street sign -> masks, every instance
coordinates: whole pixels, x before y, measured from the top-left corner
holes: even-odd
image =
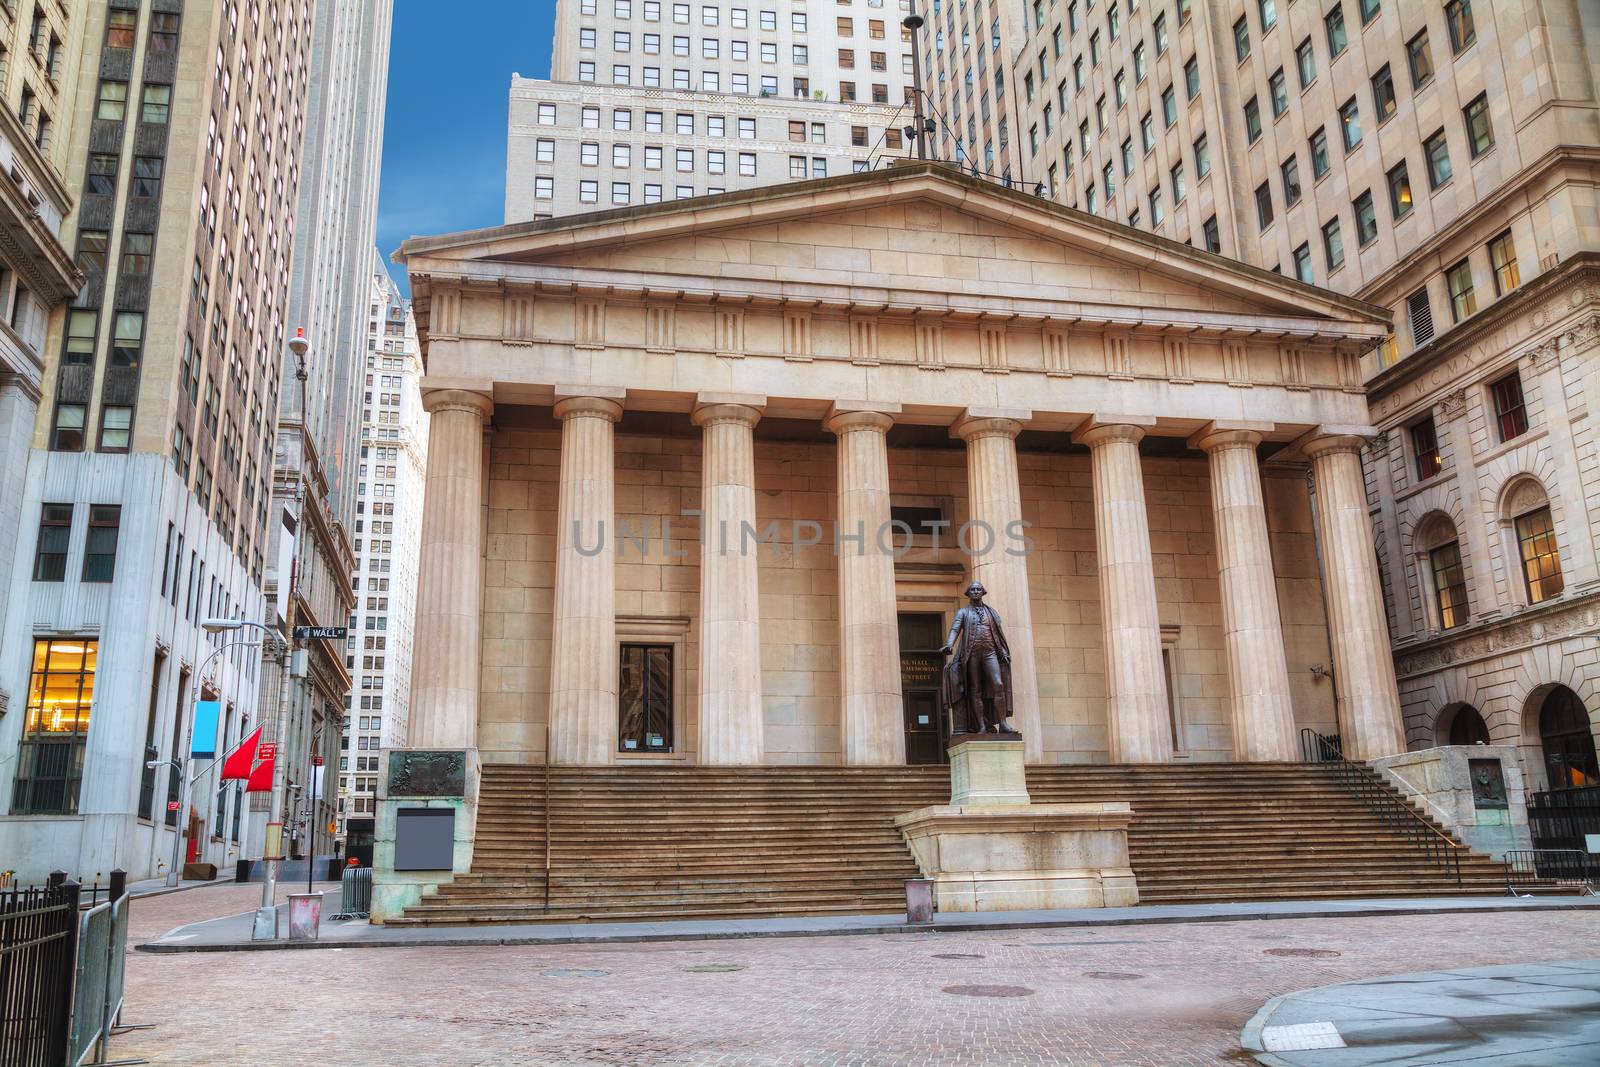
[[[325,761],[324,757],[318,755],[313,757],[312,764],[317,767],[320,767],[324,765]]]
[[[181,810],[181,802],[174,800],[167,802],[167,810],[171,812],[176,812]]]
[[[265,762],[275,759],[276,744],[271,742],[266,742],[259,745],[257,751],[257,757],[259,762]]]
[[[347,636],[347,627],[334,627],[298,625],[294,627],[293,635],[296,640],[319,639],[330,640],[344,640]]]

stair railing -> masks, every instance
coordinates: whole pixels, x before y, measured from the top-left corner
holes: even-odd
[[[551,728],[547,720],[545,732],[545,754],[543,770],[543,822],[544,846],[543,910],[548,913],[550,906],[552,845],[551,826],[551,791],[550,787],[551,741]]]
[[[1446,875],[1452,876],[1457,886],[1461,885],[1460,854],[1467,849],[1417,812],[1410,802],[1398,796],[1363,764],[1354,763],[1344,758],[1339,736],[1323,735],[1311,728],[1302,728],[1301,733],[1303,759],[1328,767],[1336,781],[1348,792],[1354,795],[1393,832],[1403,836],[1409,845],[1425,856]]]

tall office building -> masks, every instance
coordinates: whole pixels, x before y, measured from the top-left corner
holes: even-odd
[[[1015,27],[996,4],[936,2],[920,41],[928,59],[983,85],[982,51],[968,48],[969,36],[998,24],[989,55],[991,76],[1007,65],[1020,102],[1018,177],[1065,204],[1389,308],[1394,331],[1363,359],[1360,379],[1378,432],[1363,452],[1409,744],[1494,742],[1518,748],[1531,790],[1600,784],[1593,737],[1600,726],[1600,675],[1590,635],[1600,614],[1600,445],[1590,423],[1600,415],[1600,203],[1593,178],[1600,133],[1600,8],[1582,3],[1361,0],[1032,0]],[[968,154],[979,143],[962,122]]]
[[[207,634],[200,623],[214,615],[260,620],[273,422],[277,407],[312,29],[308,7],[119,1],[82,7],[77,82],[61,91],[66,183],[79,202],[61,230],[85,282],[45,344],[42,396],[20,499],[0,686],[27,697],[0,724],[0,778],[8,807],[0,822],[0,854],[19,858],[24,879],[59,868],[91,878],[121,866],[137,879],[166,869],[184,796],[169,760],[185,751],[195,698],[220,700],[224,746],[258,723],[259,655],[243,634]],[[186,854],[225,864],[242,853],[241,798],[210,771],[193,786]]]
[[[356,459],[362,367],[367,351],[367,309],[372,245],[375,231],[392,0],[324,0],[315,7],[302,177],[295,226],[287,332],[303,330],[307,342],[302,387],[294,355],[286,355],[278,407],[264,587],[273,626],[286,626],[292,591],[294,624],[326,627],[343,625],[354,607],[356,552],[351,533],[357,505]],[[338,641],[314,639],[301,643],[308,653],[305,676],[294,680],[281,752],[286,770],[285,855],[332,854],[335,835],[336,790],[333,778],[313,764],[317,756],[329,767],[336,758],[352,678]],[[264,705],[276,709],[281,671],[274,656],[261,683]],[[253,819],[265,826],[268,800],[263,794],[254,804]]]
[[[900,25],[911,0],[795,1],[779,9],[730,2],[684,3],[669,0],[561,0],[557,8],[550,80],[512,78],[508,131],[506,220],[510,222],[674,199],[859,170],[907,151],[902,129],[912,122],[910,33]]]
[[[346,664],[352,675],[345,734],[339,755],[339,828],[347,854],[370,864],[380,749],[405,745],[409,716],[412,646],[428,425],[418,389],[423,368],[411,307],[390,277],[381,259],[374,253],[370,273],[364,384],[356,489],[355,546],[359,561],[354,584],[356,602],[351,612]]]
[[[15,57],[0,65],[0,166],[10,178],[0,196],[0,356],[0,532],[17,530],[30,443],[41,397],[47,334],[54,315],[77,291],[82,279],[60,237],[62,225],[75,200],[63,177],[74,112],[62,105],[64,87],[75,85],[84,19],[79,2],[36,8],[31,22],[20,17],[14,4],[0,9],[0,57]],[[11,709],[14,694],[0,673],[0,716]],[[0,574],[0,620],[4,620],[10,588],[9,575]],[[4,655],[6,635],[0,628],[0,656]]]

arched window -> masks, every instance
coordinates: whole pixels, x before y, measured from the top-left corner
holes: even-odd
[[[1509,487],[1502,498],[1501,521],[1510,534],[1511,549],[1521,568],[1524,580],[1523,587],[1528,605],[1536,604],[1557,596],[1563,591],[1564,581],[1549,502],[1544,487],[1532,477],[1521,477]]]
[[[1487,726],[1477,709],[1468,704],[1460,704],[1450,717],[1448,723],[1448,744],[1453,746],[1490,744]]]
[[[1600,768],[1597,764],[1596,749],[1588,714],[1577,694],[1563,686],[1556,686],[1545,698],[1540,709],[1539,726],[1541,741],[1550,789],[1564,789],[1600,785]]]
[[[1447,515],[1436,511],[1418,524],[1413,539],[1420,568],[1426,571],[1431,589],[1437,624],[1440,629],[1449,630],[1467,621],[1469,610],[1466,583],[1459,542],[1454,524]]]

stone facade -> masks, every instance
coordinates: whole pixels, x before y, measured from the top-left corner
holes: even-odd
[[[484,761],[542,761],[599,762],[869,763],[886,761],[881,710],[870,714],[882,675],[841,653],[844,632],[899,611],[931,611],[947,625],[969,573],[978,573],[1008,622],[1020,723],[1034,762],[1291,757],[1296,727],[1339,730],[1364,755],[1402,748],[1373,557],[1357,449],[1368,434],[1356,354],[1383,334],[1382,315],[1364,305],[921,164],[887,171],[725,196],[680,209],[665,205],[407,243],[432,405],[460,420],[459,453],[441,451],[439,418],[429,462],[414,715],[448,691],[425,747],[476,745]],[[868,485],[886,486],[890,507],[932,507],[948,525],[939,547],[922,531],[892,566],[893,606],[875,581],[842,584],[832,529]],[[616,746],[615,649],[633,640],[672,646],[675,718],[671,751],[633,752]],[[1271,629],[1261,590],[1274,599],[1282,661],[1246,662],[1228,633]],[[1017,552],[952,540],[973,518],[1032,542]],[[839,444],[849,409],[877,414],[882,451]],[[1213,495],[1211,456],[1189,440],[1246,444],[1226,465],[1230,489]],[[1331,644],[1318,570],[1319,554],[1338,568]],[[848,565],[875,566],[871,532]],[[1324,664],[1349,681],[1338,710]],[[723,537],[756,540],[747,553],[720,550]]]

